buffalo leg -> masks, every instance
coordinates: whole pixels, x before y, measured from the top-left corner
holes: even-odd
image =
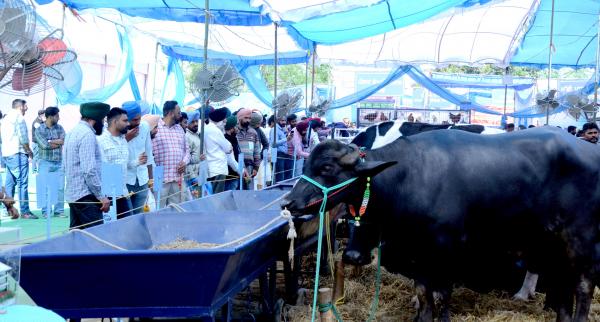
[[[573,306],[573,292],[568,288],[562,288],[548,291],[547,296],[547,300],[551,302],[551,308],[557,313],[556,320],[558,322],[572,322]]]
[[[574,321],[578,322],[582,322],[587,321],[588,316],[592,300],[594,288],[595,287],[590,278],[589,278],[582,274],[578,283],[576,290],[576,308],[574,317]]]
[[[423,284],[419,282],[415,281],[417,297],[418,303],[419,301],[419,306],[417,310],[417,314],[414,320],[416,322],[428,322],[433,321],[434,302],[432,290]]]
[[[531,273],[530,271],[527,271],[526,275],[523,282],[521,289],[513,296],[513,299],[518,300],[526,301],[534,296],[538,278],[538,274]]]

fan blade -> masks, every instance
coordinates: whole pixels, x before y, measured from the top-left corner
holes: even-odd
[[[237,78],[239,78],[239,76],[237,72],[234,67],[230,64],[225,64],[227,65],[223,65],[226,67],[223,72],[222,80],[227,82]]]
[[[203,89],[207,89],[211,88],[212,81],[213,77],[213,75],[209,70],[205,69],[197,73],[194,82],[195,87],[202,90]]]
[[[225,100],[232,96],[232,94],[224,87],[220,87],[222,88],[216,88],[209,90],[209,94],[208,96],[210,101],[215,102],[220,102]]]
[[[222,65],[214,72],[214,75],[215,81],[224,81],[224,77],[227,72],[228,65],[226,64]]]
[[[67,51],[67,47],[65,43],[61,39],[53,38],[46,38],[39,42],[37,47],[41,50],[41,55],[40,59],[42,63],[47,66],[53,65],[57,63],[63,59],[66,55]]]
[[[14,70],[12,78],[12,89],[18,91],[25,91],[32,88],[35,85],[42,79],[43,75],[43,67],[39,61],[33,62],[35,63],[28,64],[23,67],[19,67]]]

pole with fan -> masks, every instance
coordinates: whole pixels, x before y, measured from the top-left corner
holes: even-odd
[[[574,118],[577,122],[582,115],[582,113],[585,118],[587,122],[593,122],[595,119],[595,115],[597,111],[597,105],[592,101],[590,102],[589,98],[583,94],[579,93],[577,94],[568,94],[564,100],[563,104],[568,107],[567,113],[573,118]]]
[[[312,115],[316,115],[320,117],[324,116],[327,111],[331,105],[332,101],[333,100],[323,98],[323,97],[318,96],[320,97],[315,98],[308,108],[309,111]]]
[[[550,90],[549,92],[541,93],[536,94],[536,104],[535,108],[538,113],[543,113],[547,116],[547,120],[548,120],[550,113],[560,105],[560,104],[556,98],[557,90]]]

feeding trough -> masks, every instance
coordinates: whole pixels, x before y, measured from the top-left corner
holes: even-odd
[[[280,210],[280,204],[279,199],[292,188],[286,189],[284,185],[281,190],[277,189],[263,190],[255,191],[241,190],[227,191],[206,197],[185,202],[178,204],[176,208],[169,207],[159,210],[159,212],[186,211],[188,212],[199,211],[211,211],[234,210]]]
[[[23,247],[22,254],[21,285],[38,305],[52,310],[67,318],[136,316],[143,317],[196,316],[213,317],[216,311],[232,296],[245,287],[274,262],[279,246],[286,222],[278,217],[278,211],[222,211],[218,212],[168,213],[132,216],[115,222],[91,228],[85,231],[108,243],[102,242],[84,233],[75,231],[63,236]],[[170,243],[179,238],[220,245],[229,243],[247,235],[263,226],[263,230],[246,239],[222,248],[155,250],[156,246]],[[107,243],[126,249],[118,250]]]
[[[68,318],[105,317],[203,317],[208,320],[213,320],[216,312],[234,296],[274,264],[276,260],[288,257],[287,222],[280,217],[279,202],[273,202],[292,187],[277,185],[270,190],[258,191],[230,191],[181,204],[181,208],[131,216],[83,231],[73,231],[65,235],[22,247],[21,285],[37,304]],[[178,239],[194,241],[210,247],[194,249],[156,249],[157,246],[168,244]],[[296,251],[300,252],[315,242],[315,237],[296,242]]]

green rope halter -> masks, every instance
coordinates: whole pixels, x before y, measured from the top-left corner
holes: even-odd
[[[313,301],[311,318],[311,322],[315,321],[317,307],[317,299],[319,280],[319,276],[322,247],[322,233],[325,209],[326,207],[329,192],[339,189],[348,185],[358,179],[356,177],[352,178],[331,187],[326,187],[305,175],[301,175],[300,178],[305,180],[314,185],[322,191],[323,197],[319,212],[319,228],[318,235],[317,256],[317,260],[315,278],[315,283],[313,293]],[[381,255],[379,251],[378,258],[377,283],[376,288],[376,293],[374,301],[371,306],[371,310],[368,321],[372,320],[374,316],[374,311],[377,309],[380,283],[380,261]],[[327,310],[329,306],[321,306],[320,310]],[[335,314],[338,321],[342,321],[338,314]],[[337,313],[334,306],[333,305],[334,313]]]

